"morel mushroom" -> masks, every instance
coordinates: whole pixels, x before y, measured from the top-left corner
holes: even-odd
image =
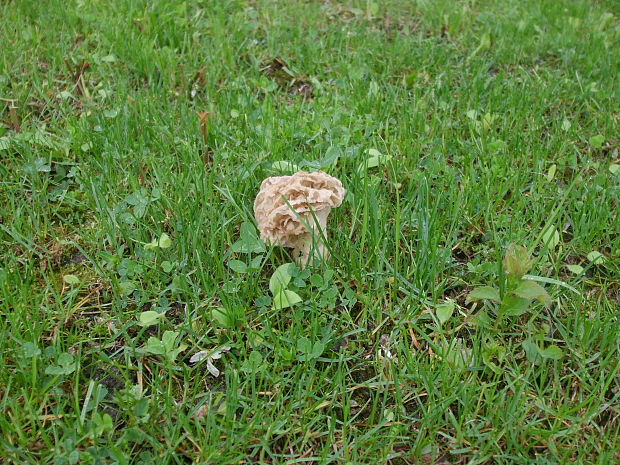
[[[311,173],[300,171],[291,176],[267,177],[262,183],[254,204],[254,211],[260,232],[261,239],[268,244],[274,244],[293,249],[293,257],[302,267],[320,258],[328,259],[328,252],[324,242],[327,236],[326,223],[331,209],[341,205],[345,191],[339,180],[321,171]]]

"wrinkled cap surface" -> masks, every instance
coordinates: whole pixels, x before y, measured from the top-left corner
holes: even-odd
[[[341,182],[337,179],[321,171],[311,173],[300,171],[291,176],[279,176],[266,178],[262,183],[254,204],[254,211],[263,242],[276,243],[284,247],[295,247],[297,237],[308,233],[307,229],[294,212],[302,217],[312,219],[312,212],[316,213],[339,206],[342,202],[345,192]]]

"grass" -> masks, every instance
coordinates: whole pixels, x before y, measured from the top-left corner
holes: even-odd
[[[563,1],[294,1],[192,0],[147,1],[0,1],[0,362],[0,462],[10,464],[188,463],[607,464],[620,461],[619,303],[620,275],[619,197],[620,10],[615,2]],[[273,308],[268,285],[274,270],[291,259],[286,250],[260,247],[254,235],[252,205],[261,179],[276,174],[279,160],[310,170],[321,167],[342,181],[349,194],[329,218],[331,261],[321,268],[294,271],[290,286],[303,300],[289,309]],[[544,278],[551,305],[532,301],[527,310],[500,318],[492,301],[469,302],[467,294],[482,285],[510,289],[502,260],[509,244],[523,244],[536,259],[530,274]],[[211,356],[228,347],[218,358],[189,361],[200,350]],[[378,151],[377,166],[364,168],[371,149]],[[208,360],[222,373],[213,377]]]

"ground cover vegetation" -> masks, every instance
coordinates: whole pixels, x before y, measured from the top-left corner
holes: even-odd
[[[81,0],[3,0],[0,11],[0,462],[9,464],[250,463],[522,464],[619,463],[619,348],[620,244],[619,196],[620,8],[614,1],[463,1]],[[300,270],[285,249],[265,246],[258,238],[251,206],[262,179],[299,170],[323,170],[341,180],[347,192],[343,204],[329,215],[329,263]]]

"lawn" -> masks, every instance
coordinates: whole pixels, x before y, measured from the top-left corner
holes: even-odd
[[[280,0],[3,0],[0,9],[0,464],[515,464],[620,464],[620,3],[600,0],[437,0]],[[263,178],[319,169],[341,180],[347,196],[328,218],[329,261],[303,269],[292,264],[290,250],[262,243],[252,208]]]

